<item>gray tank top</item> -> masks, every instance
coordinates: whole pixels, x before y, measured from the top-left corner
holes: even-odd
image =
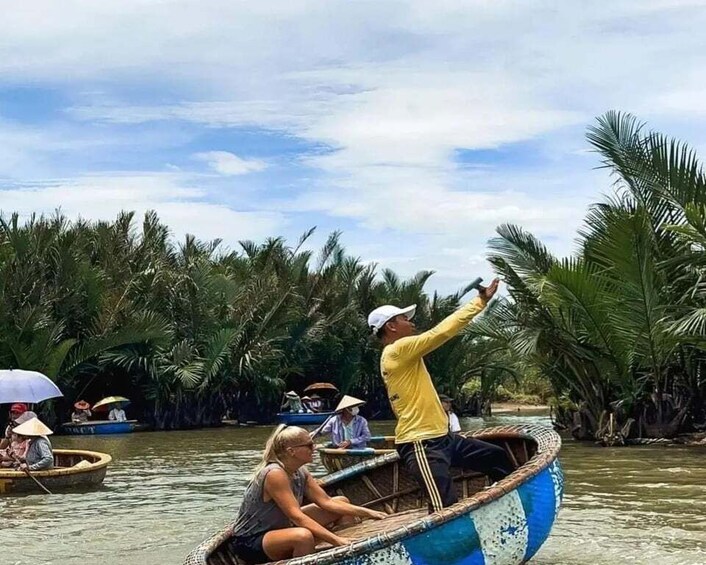
[[[233,536],[237,537],[253,535],[277,529],[287,528],[292,526],[291,522],[273,500],[265,502],[263,497],[265,477],[272,469],[282,469],[278,463],[271,463],[262,469],[248,485],[237,517],[233,527]],[[292,490],[300,506],[302,505],[309,472],[302,466],[290,479]]]

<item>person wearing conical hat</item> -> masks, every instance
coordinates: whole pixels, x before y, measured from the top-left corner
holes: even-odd
[[[285,400],[281,407],[282,410],[287,410],[292,413],[304,413],[304,408],[302,402],[298,394],[294,391],[290,391],[285,393]]]
[[[312,399],[308,396],[302,396],[301,399],[303,407],[305,413],[313,413],[313,409],[312,411],[310,404]]]
[[[91,414],[90,408],[90,404],[84,400],[80,400],[74,404],[74,411],[71,416],[71,421],[74,423],[80,423],[87,422]]]
[[[52,468],[54,464],[53,452],[51,444],[46,436],[53,434],[52,430],[39,420],[34,412],[27,412],[18,419],[18,425],[14,428],[13,432],[23,440],[28,440],[28,445],[25,456],[20,461],[19,470],[39,471]]]
[[[359,414],[359,409],[361,405],[365,404],[365,401],[355,398],[351,396],[345,395],[339,403],[335,410],[336,414],[334,417],[330,418],[320,432],[321,435],[331,434],[332,440],[332,444],[336,447],[341,449],[356,448],[365,448],[371,436],[367,420]]]
[[[322,403],[321,397],[317,394],[312,394],[311,397],[309,404],[310,409],[314,412],[319,412],[321,411],[323,406]]]

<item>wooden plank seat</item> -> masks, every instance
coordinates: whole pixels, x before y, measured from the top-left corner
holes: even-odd
[[[381,520],[377,520],[367,519],[358,524],[354,524],[335,529],[336,534],[349,539],[352,541],[357,541],[371,537],[383,532],[395,529],[400,526],[414,521],[428,515],[428,511],[425,507],[424,509],[413,509],[393,514]],[[316,545],[316,551],[322,551],[331,548],[330,544],[326,542],[322,542]]]

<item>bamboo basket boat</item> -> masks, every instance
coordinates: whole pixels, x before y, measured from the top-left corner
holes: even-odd
[[[319,482],[330,495],[345,495],[354,503],[386,512],[390,516],[380,521],[369,520],[338,530],[340,535],[352,540],[351,545],[334,548],[327,544],[319,544],[314,554],[278,562],[283,565],[326,565],[336,563],[359,565],[378,563],[442,565],[448,563],[475,565],[520,565],[533,557],[547,537],[558,513],[563,495],[563,474],[557,457],[562,443],[558,435],[548,427],[531,425],[492,428],[465,434],[502,446],[518,468],[509,476],[490,487],[486,475],[453,468],[454,480],[460,500],[456,505],[428,515],[426,498],[417,484],[405,470],[396,452],[370,459],[323,477]],[[208,538],[187,556],[184,565],[242,565],[242,561],[234,555],[229,544],[232,530],[230,525]]]
[[[330,472],[334,472],[351,466],[371,458],[377,457],[391,453],[395,451],[394,436],[372,436],[368,442],[366,448],[342,449],[326,446],[321,446],[317,448],[323,466]]]
[[[323,424],[335,412],[286,412],[276,413],[276,418],[277,422],[292,426],[315,425]]]
[[[148,426],[145,424],[140,423],[136,420],[117,421],[105,420],[94,420],[85,422],[67,422],[63,424],[61,428],[62,432],[71,435],[101,435],[130,433],[138,431],[144,431]]]
[[[108,465],[112,460],[111,456],[104,453],[82,450],[68,450],[56,449],[53,451],[54,457],[54,468],[41,471],[33,471],[32,475],[52,492],[65,490],[89,488],[101,484],[106,474]],[[40,487],[22,471],[4,469],[0,469],[0,495],[43,493]]]

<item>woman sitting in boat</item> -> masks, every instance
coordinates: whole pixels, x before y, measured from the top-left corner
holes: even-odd
[[[276,428],[268,440],[262,460],[245,492],[238,516],[233,526],[231,542],[233,551],[242,559],[253,564],[286,559],[306,555],[313,552],[317,541],[327,542],[335,546],[347,545],[350,541],[336,534],[328,528],[354,522],[355,517],[381,519],[385,517],[384,513],[353,505],[343,496],[329,497],[305,467],[313,458],[314,444],[307,431],[301,428],[282,424]],[[303,506],[305,498],[311,503]]]
[[[80,423],[87,422],[91,414],[90,408],[90,404],[84,400],[80,400],[73,405],[75,409],[71,416],[71,421],[74,423]]]
[[[335,410],[336,416],[330,418],[319,433],[323,435],[331,434],[332,438],[332,444],[336,447],[341,449],[356,448],[365,448],[371,436],[367,421],[363,416],[359,415],[359,407],[365,403],[365,401],[346,395],[339,403]]]
[[[54,464],[53,452],[51,444],[47,437],[54,432],[39,420],[34,412],[25,412],[18,420],[18,425],[14,428],[13,432],[20,437],[20,441],[27,441],[28,445],[24,457],[20,459],[19,470],[39,471],[52,468]]]

